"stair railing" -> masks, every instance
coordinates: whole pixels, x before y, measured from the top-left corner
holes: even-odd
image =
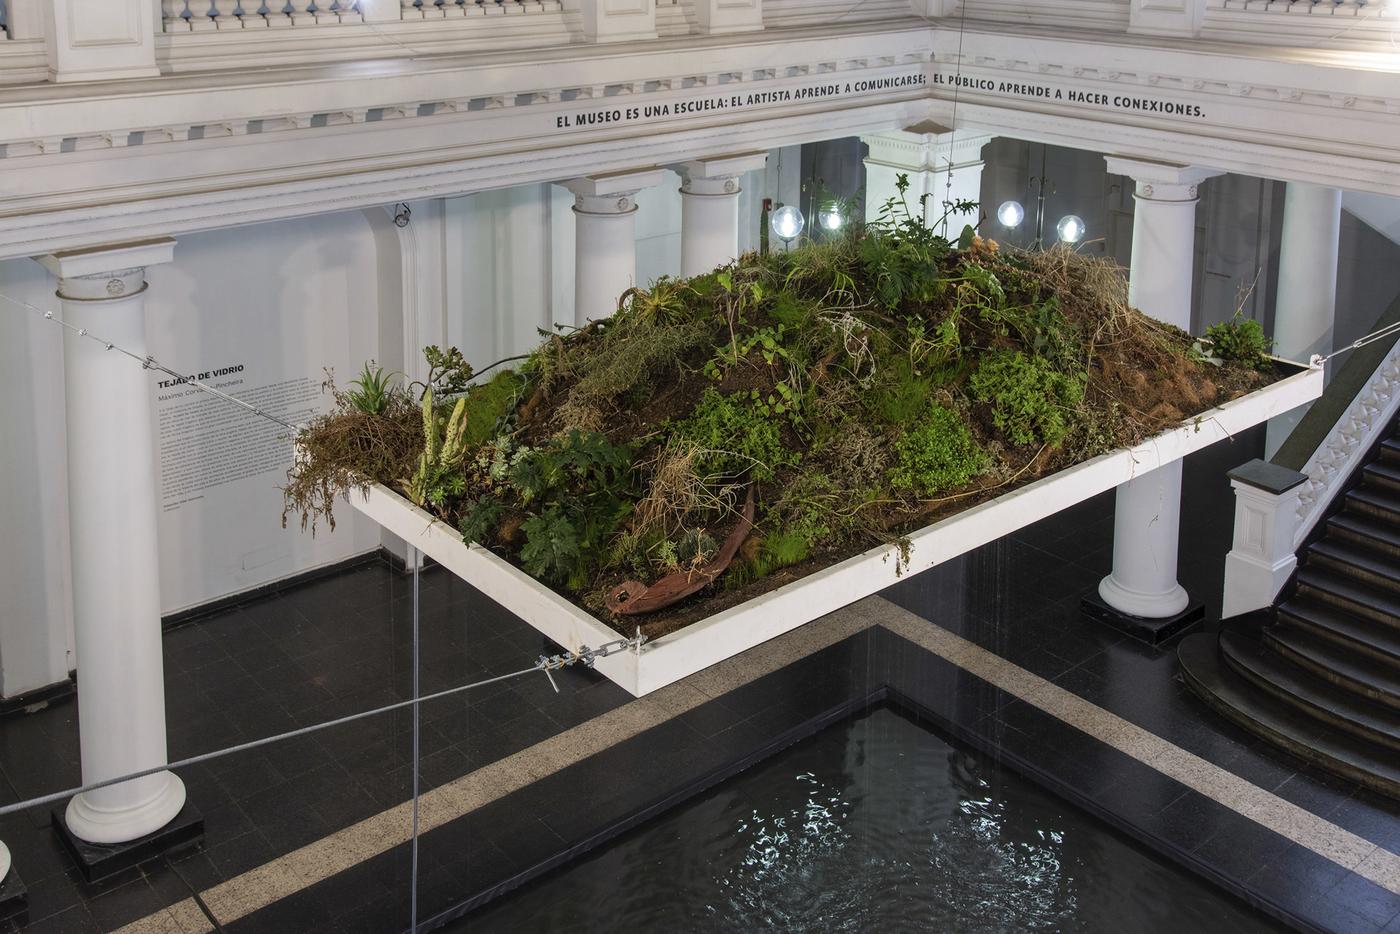
[[[1392,334],[1348,352],[1347,359],[1271,461],[1252,461],[1228,473],[1236,495],[1234,539],[1226,559],[1222,619],[1271,606],[1297,566],[1297,552],[1327,512],[1330,504],[1400,411],[1400,334]],[[1399,297],[1376,322],[1373,333],[1400,321]]]

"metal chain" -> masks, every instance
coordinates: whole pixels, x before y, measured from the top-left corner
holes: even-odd
[[[549,672],[577,664],[592,669],[597,659],[631,648],[638,651],[647,638],[639,633],[632,638],[616,640],[594,649],[582,645],[578,650],[541,658],[531,667],[404,701],[357,713],[164,764],[7,805],[0,807],[0,816],[64,800],[76,795],[165,771],[194,765],[349,723],[377,715],[439,699],[502,681],[543,671],[558,692],[558,688]]]
[[[80,337],[90,339],[103,346],[105,350],[118,352],[140,363],[144,368],[157,371],[231,403],[293,432],[299,432],[303,427],[286,422],[251,404],[188,375],[179,373],[165,365],[149,354],[139,354],[100,337],[84,328],[80,328],[62,320],[52,311],[48,311],[0,292],[0,299],[33,311],[45,319],[53,322]]]

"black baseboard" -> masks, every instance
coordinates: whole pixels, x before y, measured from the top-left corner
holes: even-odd
[[[18,714],[35,712],[59,701],[66,700],[76,694],[76,672],[70,672],[67,679],[11,697],[0,699],[0,719]]]
[[[1145,618],[1123,613],[1108,605],[1096,591],[1085,596],[1081,602],[1081,608],[1086,616],[1151,645],[1159,645],[1177,636],[1204,618],[1205,610],[1204,603],[1199,601],[1189,604],[1185,610],[1171,617],[1159,618]]]
[[[27,909],[28,899],[28,891],[13,864],[0,884],[0,920],[8,919]]]
[[[350,570],[370,564],[384,563],[402,570],[403,563],[381,546],[379,549],[297,574],[276,581],[176,612],[162,617],[162,629],[166,631],[218,614],[234,607],[284,592],[312,582],[336,576]]]
[[[197,844],[204,837],[204,821],[201,813],[188,800],[173,820],[153,833],[129,842],[109,845],[95,844],[79,839],[67,827],[65,817],[66,805],[54,808],[51,812],[52,823],[66,850],[73,858],[86,881],[90,884],[162,855]]]

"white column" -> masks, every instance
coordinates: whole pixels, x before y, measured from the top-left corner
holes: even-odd
[[[1108,171],[1135,179],[1135,208],[1128,296],[1131,305],[1154,318],[1190,330],[1195,232],[1195,211],[1200,181],[1219,173],[1211,170],[1109,156]],[[1175,616],[1189,606],[1189,596],[1176,580],[1180,517],[1181,463],[1180,459],[1125,483],[1117,488],[1112,573],[1100,581],[1099,594],[1111,608],[1128,615],[1152,619]]]
[[[50,77],[55,82],[89,81],[152,76],[160,74],[155,62],[155,34],[158,30],[158,6],[150,0],[64,0],[43,4]]]
[[[688,277],[703,274],[738,257],[740,175],[744,173],[764,169],[768,153],[759,152],[694,160],[678,167],[683,180],[680,190],[682,197],[681,276]]]
[[[84,336],[67,332],[64,355],[72,575],[78,662],[78,705],[83,782],[92,783],[167,762],[162,663],[157,528],[157,477],[150,373],[137,362]],[[38,258],[57,277],[64,321],[133,352],[145,353],[145,266],[172,260],[174,240],[162,239],[96,250],[79,250]],[[185,802],[184,785],[174,773],[163,772],[76,796],[66,808],[68,830],[85,841],[107,844],[133,840],[158,830],[176,816]]]
[[[1335,311],[1341,212],[1341,190],[1334,188],[1291,182],[1287,184],[1283,217],[1274,331],[1274,353],[1287,359],[1306,362],[1313,354],[1327,354],[1332,348]],[[1271,458],[1309,408],[1304,406],[1270,420],[1267,428],[1265,458]]]
[[[899,131],[860,137],[869,147],[864,163],[866,168],[866,220],[876,219],[887,200],[898,197],[896,182],[899,175],[908,175],[910,186],[905,196],[911,211],[917,213],[921,197],[927,195],[923,200],[925,222],[932,225],[945,215],[945,204],[965,200],[981,203],[982,149],[994,136],[987,134],[963,130],[955,131],[928,120]],[[977,224],[978,214],[948,214],[947,227],[955,235],[966,224]]]
[[[577,178],[561,184],[575,194],[575,323],[583,327],[589,320],[607,317],[615,313],[620,295],[636,284],[635,212],[637,191],[660,183],[663,173],[658,169]]]

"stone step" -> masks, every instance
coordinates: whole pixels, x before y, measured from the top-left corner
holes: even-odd
[[[1338,607],[1345,611],[1393,628],[1400,636],[1400,597],[1378,588],[1362,583],[1328,568],[1306,565],[1297,572],[1297,592],[1299,596],[1311,596]]]
[[[1268,647],[1302,668],[1366,700],[1400,710],[1400,668],[1394,661],[1383,661],[1369,654],[1345,647],[1311,632],[1285,623],[1280,623],[1264,630],[1263,639]]]
[[[1256,688],[1224,662],[1217,637],[1214,633],[1199,633],[1185,637],[1178,647],[1178,656],[1184,680],[1190,689],[1223,716],[1296,756],[1389,796],[1400,799],[1400,760],[1389,747],[1378,747],[1348,733],[1330,728],[1324,723]]]
[[[1388,438],[1379,445],[1379,460],[1397,464],[1400,464],[1400,439]]]
[[[1362,473],[1364,483],[1390,491],[1400,493],[1400,463],[1390,461],[1379,460],[1364,465]]]
[[[1308,632],[1336,644],[1344,650],[1364,654],[1386,665],[1400,666],[1400,632],[1383,624],[1350,614],[1329,603],[1305,597],[1294,597],[1277,608],[1277,622]]]
[[[1386,554],[1355,542],[1324,538],[1309,546],[1305,553],[1305,563],[1328,568],[1354,580],[1400,595],[1400,561]]]
[[[1228,630],[1220,634],[1219,645],[1226,662],[1240,675],[1278,699],[1321,721],[1375,744],[1400,750],[1400,713],[1361,698],[1287,660],[1254,637],[1235,630]]]
[[[1344,511],[1331,516],[1327,521],[1327,538],[1344,539],[1376,550],[1400,560],[1400,529],[1363,513],[1349,512]]]
[[[1381,488],[1364,485],[1346,492],[1344,501],[1346,510],[1361,512],[1385,522],[1400,527],[1400,492],[1394,492]]]

